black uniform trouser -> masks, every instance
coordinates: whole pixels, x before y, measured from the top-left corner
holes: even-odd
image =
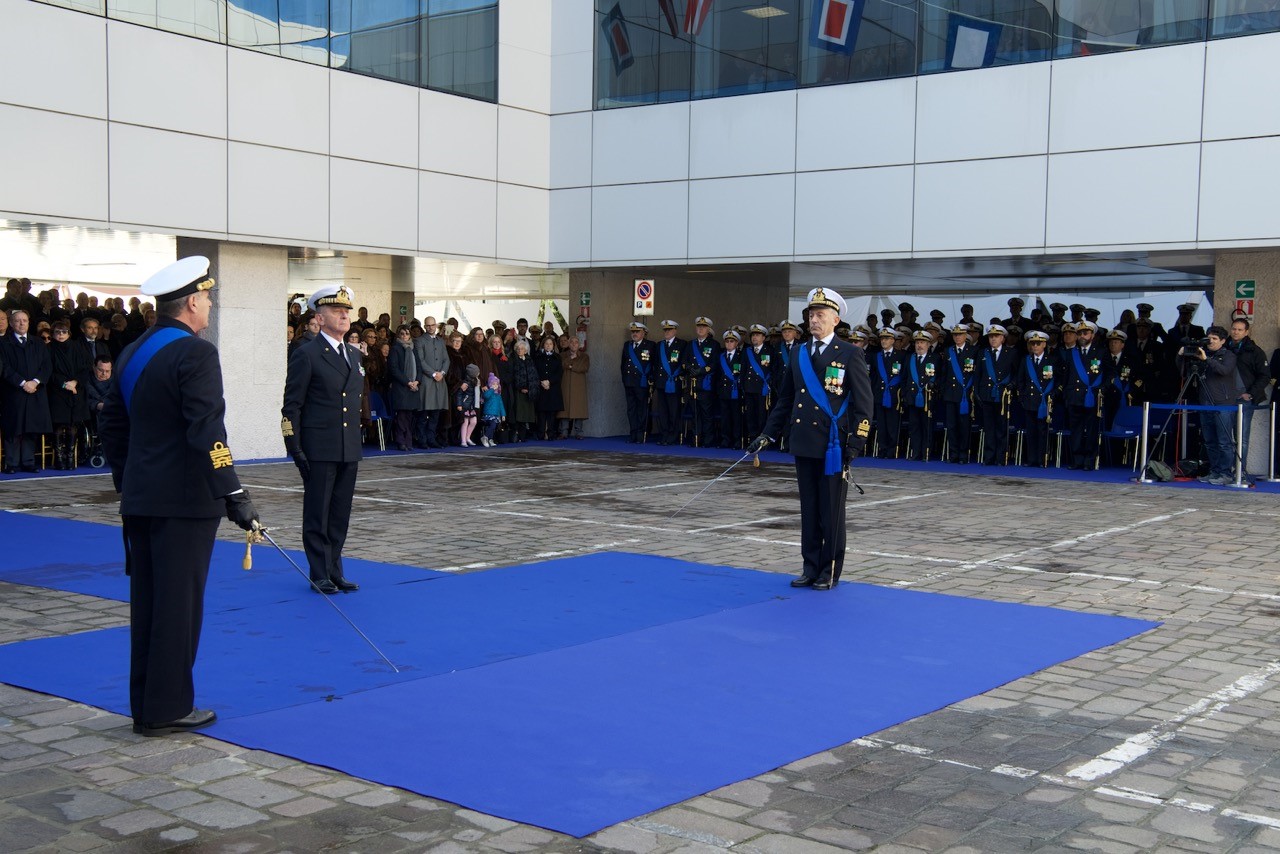
[[[4,437],[4,466],[11,468],[16,468],[20,466],[35,467],[36,434],[23,434]]]
[[[744,404],[744,434],[749,440],[761,435],[767,416],[766,397],[763,393],[745,392],[743,396]]]
[[[644,433],[648,430],[649,410],[649,389],[630,386],[624,386],[625,392],[630,435],[631,441],[643,441]]]
[[[896,458],[901,426],[901,416],[896,407],[892,406],[888,407],[882,405],[878,396],[874,408],[874,413],[877,435],[877,455],[881,458]]]
[[[715,425],[716,405],[717,401],[713,390],[698,387],[695,405],[695,428],[697,432],[699,447],[711,447],[715,441]]]
[[[141,724],[167,723],[189,715],[194,709],[193,669],[201,633],[205,585],[220,518],[188,518],[125,516],[123,522],[130,586],[131,645],[130,678],[130,703],[133,722]]]
[[[1047,422],[1036,417],[1037,410],[1024,410],[1026,424],[1025,428],[1026,450],[1023,460],[1025,464],[1036,466],[1044,466],[1048,447],[1048,426]]]
[[[720,431],[721,445],[736,449],[741,448],[743,434],[742,430],[743,418],[741,399],[722,398],[719,403],[720,417]]]
[[[657,415],[663,442],[674,444],[679,441],[683,416],[682,397],[680,392],[669,393],[662,391],[657,394]]]
[[[922,460],[928,457],[932,447],[933,420],[931,415],[922,407],[909,406],[907,414],[908,418],[908,430],[910,453],[910,458],[916,460]]]
[[[842,571],[846,545],[845,513],[848,482],[840,475],[825,475],[825,458],[796,456],[795,463],[801,510],[801,549],[804,576],[822,581],[839,581]]]
[[[970,412],[960,413],[961,402],[948,402],[946,404],[946,415],[945,419],[947,432],[948,458],[950,462],[967,462],[969,458],[972,420]]]
[[[1079,467],[1091,467],[1096,463],[1098,446],[1099,422],[1096,407],[1071,405],[1067,409],[1067,424],[1070,431],[1069,444],[1072,464]]]
[[[1002,413],[1002,405],[1000,401],[984,401],[978,402],[982,428],[984,433],[982,462],[986,465],[1004,465],[1008,445],[1008,417]]]
[[[421,447],[435,447],[441,444],[437,439],[437,431],[442,410],[437,409],[421,410],[414,413],[414,426],[413,433],[414,443]]]
[[[303,542],[312,582],[333,581],[344,577],[341,557],[348,529],[359,462],[332,462],[311,460],[310,475],[305,485],[303,507]]]

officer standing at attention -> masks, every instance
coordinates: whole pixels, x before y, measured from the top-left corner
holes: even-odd
[[[753,452],[761,451],[780,436],[784,422],[789,423],[801,506],[803,572],[790,585],[828,591],[838,583],[843,569],[846,532],[846,499],[848,484],[843,472],[863,449],[870,431],[872,392],[863,350],[836,338],[835,327],[846,307],[844,299],[831,289],[817,288],[808,294],[810,340],[782,375],[776,403],[761,434],[749,446]]]
[[[646,339],[647,325],[638,321],[633,321],[628,328],[630,340],[623,345],[620,364],[621,377],[625,392],[630,435],[628,441],[633,444],[646,442],[650,418],[650,402],[657,352],[657,346]]]
[[[195,708],[193,671],[201,630],[205,586],[216,533],[223,512],[240,527],[251,530],[259,515],[236,475],[224,425],[225,404],[219,356],[214,344],[197,337],[208,326],[214,284],[207,257],[191,256],[165,267],[142,284],[142,294],[157,299],[157,323],[121,353],[99,419],[99,435],[121,503],[130,591],[131,640],[130,701],[134,732],[148,737],[203,729],[217,720],[214,711]]]
[[[709,317],[700,316],[695,319],[696,338],[690,343],[687,367],[692,378],[691,392],[695,398],[694,412],[695,422],[695,446],[709,447],[714,443],[715,392],[713,385],[719,358],[720,345],[712,333],[712,323]]]
[[[342,565],[342,552],[347,534],[359,461],[362,457],[360,415],[364,376],[360,351],[342,342],[349,330],[354,294],[346,285],[332,285],[316,291],[308,301],[322,325],[317,337],[297,347],[288,362],[281,425],[286,450],[292,457],[304,483],[303,542],[313,591],[327,594],[356,591],[359,585],[345,578]]]
[[[688,358],[688,347],[686,342],[678,337],[679,323],[673,320],[664,320],[661,324],[664,339],[659,343],[654,376],[657,393],[657,412],[660,434],[658,445],[679,445],[683,418],[683,389]]]

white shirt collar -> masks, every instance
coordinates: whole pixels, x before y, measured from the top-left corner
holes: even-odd
[[[322,330],[320,333],[323,337],[333,348],[337,352],[345,356],[345,349],[339,341]]]

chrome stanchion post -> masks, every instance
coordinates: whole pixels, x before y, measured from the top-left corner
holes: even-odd
[[[1150,401],[1144,401],[1140,442],[1139,464],[1143,469],[1139,472],[1138,483],[1153,483],[1151,479],[1147,477],[1148,455],[1148,440],[1150,417]]]
[[[1235,464],[1236,476],[1233,486],[1238,489],[1243,487],[1244,468],[1243,461],[1247,449],[1241,449],[1239,445],[1243,437],[1244,415],[1243,417],[1244,404],[1237,401],[1236,408],[1236,457]]]

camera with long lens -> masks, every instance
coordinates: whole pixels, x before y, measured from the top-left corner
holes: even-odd
[[[1185,357],[1183,361],[1183,375],[1194,376],[1203,375],[1206,367],[1206,363],[1198,358],[1199,350],[1208,350],[1209,338],[1184,338],[1181,343],[1181,348],[1178,355]]]

